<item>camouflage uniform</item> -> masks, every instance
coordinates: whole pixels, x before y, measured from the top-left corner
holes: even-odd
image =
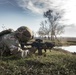
[[[16,31],[6,34],[2,36],[0,36],[0,49],[1,53],[5,53],[3,52],[7,53],[5,52],[9,53],[8,52],[12,54],[17,54],[21,51],[22,51],[20,46],[20,42],[24,42],[22,41],[26,42],[31,39],[32,35],[30,31],[29,32],[30,29],[24,26],[21,27],[16,30]],[[29,30],[28,31],[28,29],[29,29]],[[19,49],[20,49],[20,50],[19,51]]]

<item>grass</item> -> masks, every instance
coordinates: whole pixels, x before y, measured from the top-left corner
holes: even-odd
[[[68,45],[76,45],[76,41],[66,41],[70,44]]]
[[[58,51],[52,50],[51,52],[47,51],[46,56],[46,57],[43,56],[33,55],[29,57],[23,58],[17,58],[14,56],[4,57],[1,59],[0,60],[0,75],[76,75],[76,56],[71,54],[72,53],[64,53],[60,51]]]

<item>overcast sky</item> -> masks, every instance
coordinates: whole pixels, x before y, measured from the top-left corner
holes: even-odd
[[[4,26],[6,27],[4,28],[11,28],[15,30],[19,27],[22,26],[27,26],[32,29],[32,30],[36,32],[40,26],[40,22],[44,20],[43,13],[45,11],[49,9],[57,9],[59,10],[64,9],[65,12],[63,20],[64,18],[64,20],[67,19],[65,22],[66,25],[68,25],[66,29],[65,30],[64,36],[69,36],[73,37],[72,36],[76,37],[76,0],[0,0],[0,31],[2,31]],[[71,27],[70,24],[73,24]]]

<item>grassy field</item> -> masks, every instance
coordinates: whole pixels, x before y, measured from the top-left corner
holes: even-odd
[[[76,75],[76,55],[72,55],[71,53],[68,53],[61,51],[52,50],[51,52],[47,51],[46,56],[45,58],[44,54],[41,56],[36,55],[32,55],[28,57],[24,58],[17,58],[14,56],[0,58],[0,75]]]

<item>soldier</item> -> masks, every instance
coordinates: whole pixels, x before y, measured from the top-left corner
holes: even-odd
[[[26,42],[25,43],[31,39],[32,37],[32,32],[31,31],[28,27],[22,26],[20,27],[15,31],[8,33],[5,34],[0,36],[0,45],[1,51],[0,49],[1,53],[2,54],[3,54],[7,52],[8,53],[16,55],[18,54],[21,55],[23,54],[21,53],[26,52],[22,50],[20,45],[20,41],[22,44],[22,42]],[[23,57],[24,56],[22,56],[22,57]]]
[[[27,42],[28,41],[31,39],[32,39],[33,35],[32,37],[32,32],[28,27],[23,26],[19,27],[16,31],[16,36],[18,39],[21,45],[21,48],[24,49],[24,46]]]

